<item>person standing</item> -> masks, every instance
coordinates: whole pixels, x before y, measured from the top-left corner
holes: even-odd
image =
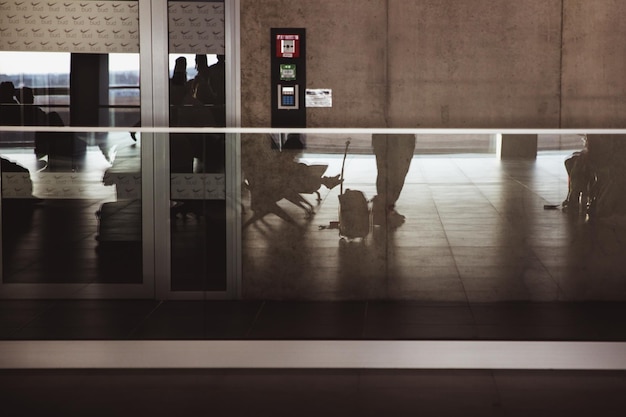
[[[405,221],[405,217],[396,211],[395,205],[401,194],[414,152],[416,141],[415,134],[373,134],[372,139],[372,147],[376,157],[377,173],[376,187],[377,193],[373,200],[372,207],[372,221],[375,226],[386,226],[390,228],[400,227]]]

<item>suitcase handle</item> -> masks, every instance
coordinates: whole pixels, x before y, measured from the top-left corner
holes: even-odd
[[[340,180],[341,178],[340,187],[340,195],[344,194],[343,193],[343,189],[344,169],[347,155],[349,146],[350,144],[350,138],[347,139],[343,159]]]

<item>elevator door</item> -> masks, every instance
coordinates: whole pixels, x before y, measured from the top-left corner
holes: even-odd
[[[227,42],[226,33],[233,16],[234,1],[169,1],[161,21],[169,30],[153,42],[162,42],[163,49],[168,51],[167,58],[156,56],[157,65],[153,66],[155,85],[168,85],[166,94],[161,90],[155,92],[155,98],[164,97],[167,104],[155,110],[155,121],[173,128],[185,128],[183,132],[166,132],[155,140],[157,159],[168,160],[167,166],[156,166],[157,189],[168,190],[164,195],[154,195],[161,210],[156,217],[157,232],[160,224],[169,226],[157,234],[157,262],[158,297],[172,299],[224,298],[236,296],[236,281],[232,259],[236,252],[232,245],[237,215],[231,215],[237,206],[228,196],[239,195],[231,189],[236,170],[232,163],[234,153],[233,138],[222,131],[198,132],[197,128],[221,128],[232,126],[233,82],[232,70],[233,42]]]

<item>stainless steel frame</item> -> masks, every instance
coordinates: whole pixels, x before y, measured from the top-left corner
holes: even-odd
[[[141,156],[142,178],[143,256],[143,284],[2,284],[0,275],[0,298],[146,298],[169,299],[211,299],[238,298],[241,292],[241,219],[240,190],[241,178],[239,161],[240,147],[240,133],[228,133],[226,137],[226,189],[228,218],[227,231],[227,291],[209,292],[171,291],[170,228],[163,225],[169,225],[169,180],[169,133],[143,131]],[[168,27],[168,0],[139,0],[141,121],[143,127],[167,127],[169,123],[168,30],[161,30]],[[230,128],[240,126],[241,115],[240,104],[239,16],[240,0],[225,0],[226,52],[227,124]]]
[[[184,299],[188,300],[238,298],[241,291],[241,207],[240,203],[241,179],[239,159],[240,151],[240,134],[229,132],[226,136],[226,198],[227,222],[226,236],[227,254],[227,291],[171,291],[171,239],[170,228],[162,226],[169,223],[169,205],[170,201],[169,188],[170,175],[169,168],[169,134],[157,133],[154,137],[155,155],[154,179],[155,229],[155,266],[156,298],[161,299]],[[228,127],[240,126],[241,115],[240,100],[239,18],[240,0],[225,0],[226,96],[226,118]],[[168,73],[168,33],[164,30],[152,32],[152,64],[154,112],[154,127],[167,126],[169,122]],[[154,0],[152,4],[152,24],[156,27],[167,27],[168,20],[167,0]]]

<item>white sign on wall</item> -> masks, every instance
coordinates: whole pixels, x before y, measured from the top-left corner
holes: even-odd
[[[306,100],[306,107],[332,107],[332,89],[307,89],[305,94]]]

